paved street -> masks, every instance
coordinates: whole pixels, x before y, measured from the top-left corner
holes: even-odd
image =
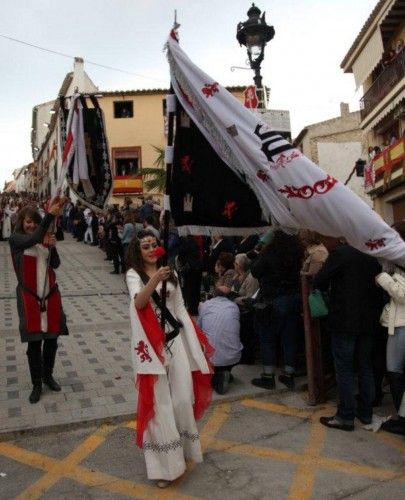
[[[134,445],[134,421],[112,421],[71,430],[54,432],[26,433],[4,442],[0,442],[0,472],[1,498],[36,499],[88,499],[153,498],[176,499],[191,498],[228,499],[287,499],[291,500],[320,499],[397,499],[405,497],[404,440],[382,432],[375,434],[357,428],[353,434],[327,429],[319,424],[319,416],[332,412],[331,404],[316,409],[303,407],[301,398],[286,392],[257,398],[243,398],[237,401],[219,403],[212,406],[200,426],[204,455],[204,464],[190,465],[185,475],[163,491],[146,479],[143,455]]]
[[[128,303],[123,277],[108,274],[112,267],[99,249],[76,243],[69,237],[59,245],[62,262],[58,275],[71,335],[61,339],[54,377],[62,384],[62,393],[45,392],[38,405],[29,404],[30,383],[25,351],[19,339],[14,293],[15,282],[7,245],[0,242],[0,266],[3,278],[0,284],[0,476],[0,498],[60,499],[67,498],[152,498],[291,499],[328,498],[385,499],[405,497],[405,440],[382,432],[376,434],[362,430],[357,422],[354,434],[325,429],[319,423],[319,416],[333,414],[333,402],[312,409],[305,405],[304,394],[279,391],[272,393],[252,387],[249,380],[261,370],[258,366],[235,367],[235,380],[227,396],[218,396],[200,425],[205,463],[190,467],[186,474],[166,490],[160,490],[147,481],[142,453],[134,445],[134,421],[135,397],[129,351]],[[388,415],[392,409],[386,396],[386,405],[377,412]]]
[[[60,337],[54,376],[62,386],[62,393],[51,393],[46,387],[39,403],[32,406],[28,401],[31,385],[24,345],[20,341],[16,309],[15,290],[16,282],[7,243],[0,242],[0,267],[3,278],[0,283],[0,432],[46,427],[54,425],[67,424],[118,416],[133,416],[135,407],[135,395],[130,353],[130,335],[127,292],[123,275],[109,275],[113,265],[104,261],[104,253],[97,248],[77,243],[68,234],[66,240],[58,244],[62,264],[57,273],[70,333],[69,337]],[[237,397],[266,392],[250,385],[249,380],[258,373],[259,367],[241,367],[235,369],[235,378],[230,397]]]

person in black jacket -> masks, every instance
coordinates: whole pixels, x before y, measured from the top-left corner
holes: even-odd
[[[252,264],[251,271],[252,276],[258,280],[260,287],[258,305],[263,305],[263,309],[255,309],[255,328],[258,334],[263,365],[263,372],[260,377],[252,380],[253,385],[271,390],[275,388],[275,370],[277,365],[279,340],[282,344],[284,361],[284,371],[278,379],[290,389],[294,389],[294,381],[297,347],[297,337],[299,329],[300,313],[300,274],[304,253],[300,240],[297,235],[289,235],[280,230],[276,230],[272,240],[262,249],[261,253]]]
[[[330,294],[328,310],[327,326],[331,336],[332,352],[334,361],[339,400],[336,415],[329,417],[321,417],[320,421],[325,426],[347,431],[353,431],[355,415],[364,425],[372,422],[372,404],[375,397],[375,389],[373,371],[373,353],[381,310],[382,294],[375,284],[375,277],[380,271],[380,267],[376,259],[359,251],[348,245],[340,243],[339,239],[322,236],[322,242],[329,251],[329,255],[323,266],[314,278],[313,287],[323,290],[329,290]],[[355,410],[354,383],[354,362],[356,349],[358,356],[359,395],[357,411]]]
[[[17,306],[21,341],[28,344],[27,353],[29,367],[33,388],[29,398],[31,404],[37,403],[40,399],[43,381],[53,391],[60,392],[61,388],[53,377],[53,371],[57,349],[57,339],[59,335],[68,335],[68,330],[54,271],[60,264],[60,259],[56,247],[56,237],[47,231],[55,218],[61,211],[63,199],[53,202],[43,220],[37,210],[28,206],[24,207],[19,213],[14,233],[11,236],[9,242],[13,264],[17,280]]]

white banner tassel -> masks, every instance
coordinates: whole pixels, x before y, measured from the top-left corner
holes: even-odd
[[[176,98],[175,94],[168,94],[166,97],[166,113],[167,115],[172,112],[176,112]]]
[[[166,146],[165,151],[165,163],[167,164],[171,164],[173,163],[174,153],[174,146]]]

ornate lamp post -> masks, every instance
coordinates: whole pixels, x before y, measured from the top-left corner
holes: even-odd
[[[254,80],[257,90],[259,101],[259,107],[264,109],[264,99],[262,81],[262,77],[260,73],[261,65],[264,58],[264,50],[267,43],[274,37],[275,31],[273,27],[266,24],[265,17],[265,11],[260,18],[261,10],[253,4],[247,13],[248,17],[247,21],[238,23],[236,37],[239,43],[246,46],[250,67],[255,72]]]

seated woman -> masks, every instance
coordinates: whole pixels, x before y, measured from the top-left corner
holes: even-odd
[[[229,252],[221,252],[215,265],[215,271],[218,276],[218,278],[215,284],[214,294],[216,295],[227,296],[231,293],[232,285],[235,276],[234,265],[234,255]]]
[[[238,305],[240,312],[240,338],[243,345],[242,357],[240,362],[243,364],[254,364],[255,360],[255,354],[258,343],[258,338],[253,326],[253,310],[247,306],[246,302],[253,297],[259,287],[258,281],[251,275],[250,270],[251,262],[247,255],[242,253],[235,256],[234,269],[235,267],[235,278],[232,286],[230,298]]]

